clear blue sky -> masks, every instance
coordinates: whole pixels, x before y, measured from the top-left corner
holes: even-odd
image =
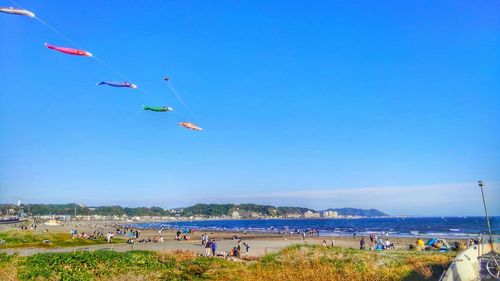
[[[345,207],[377,208],[392,214],[437,215],[482,215],[479,190],[474,186],[477,179],[486,180],[490,202],[500,199],[500,2],[496,1],[76,1],[18,1],[20,5],[34,12],[42,19],[148,92],[94,85],[101,80],[121,81],[120,75],[91,58],[65,55],[45,48],[43,42],[61,46],[75,47],[38,20],[0,13],[0,202],[55,203],[77,202],[91,205],[110,204],[175,207],[201,202],[250,202],[318,208]],[[142,104],[174,106],[177,114],[146,112],[141,109]],[[161,79],[169,75],[173,84],[190,108],[184,109]],[[189,131],[176,125],[181,121],[190,121],[204,128],[203,132]],[[492,213],[500,215],[499,204],[491,204]],[[0,6],[12,6],[11,1],[1,0]]]

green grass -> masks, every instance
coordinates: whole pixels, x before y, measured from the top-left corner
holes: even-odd
[[[81,238],[77,239],[72,239],[70,233],[43,233],[32,231],[13,231],[0,232],[0,240],[5,240],[4,244],[0,245],[0,249],[13,248],[29,248],[33,247],[40,248],[68,247],[88,245],[105,244],[106,242],[104,238],[96,240],[85,239]],[[123,238],[114,238],[112,243],[122,243],[126,242]],[[48,240],[52,243],[44,243],[43,240]]]
[[[10,256],[0,253],[0,280],[168,280],[233,280],[237,281],[284,280],[364,280],[368,281],[391,280],[409,281],[416,280],[437,280],[442,271],[450,264],[453,254],[401,251],[387,251],[382,253],[332,247],[294,245],[279,252],[266,255],[253,261],[234,262],[216,258],[197,257],[191,252],[160,253],[147,251],[114,252],[108,251],[39,254],[28,257]]]
[[[110,251],[96,251],[94,252],[60,253],[39,254],[28,257],[22,257],[16,256],[10,257],[0,253],[0,277],[5,279],[20,280],[109,280],[115,279],[128,280],[219,280],[219,277],[227,276],[229,272],[240,265],[226,260],[202,257],[194,257],[191,253],[165,254],[159,254],[147,251],[133,251],[121,253]],[[10,270],[12,276],[1,276],[3,267],[12,264],[13,260],[16,264],[16,271]],[[2,263],[2,259],[11,261]]]

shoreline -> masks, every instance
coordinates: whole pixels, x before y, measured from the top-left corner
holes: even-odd
[[[204,232],[211,231],[235,233],[251,232],[266,235],[283,235],[286,228],[289,235],[300,235],[301,232],[313,229],[319,230],[319,237],[330,238],[330,237],[343,238],[352,238],[354,233],[356,237],[368,237],[371,233],[384,238],[388,237],[394,239],[440,238],[454,240],[466,240],[472,238],[477,238],[481,235],[477,233],[468,233],[457,231],[450,229],[446,232],[436,232],[414,234],[405,232],[396,232],[392,229],[388,229],[356,231],[341,229],[334,230],[317,227],[302,228],[285,226],[280,228],[278,227],[253,227],[235,226],[231,227],[221,226],[211,226],[197,225],[197,223],[204,224],[208,222],[239,221],[246,223],[252,220],[256,222],[273,220],[277,221],[300,220],[340,220],[329,218],[308,218],[304,219],[282,218],[276,219],[209,219],[187,220],[157,220],[153,221],[147,220],[138,221],[104,220],[77,220],[59,221],[57,226],[74,225],[101,225],[125,228],[129,227],[145,230],[158,230],[163,229],[167,230],[180,229],[191,229]],[[0,224],[0,231],[13,228],[15,224]],[[42,223],[38,225],[44,228],[51,227]],[[376,220],[384,218],[363,218]],[[456,219],[462,217],[452,217]],[[432,218],[440,218],[438,217],[429,217]]]
[[[237,247],[239,239],[251,246],[249,252],[244,252],[242,256],[259,257],[269,253],[276,252],[284,248],[296,244],[319,245],[333,246],[343,248],[360,249],[360,237],[364,237],[367,250],[370,244],[370,240],[368,236],[307,236],[304,240],[301,234],[287,234],[275,232],[249,231],[245,233],[241,231],[194,230],[187,241],[183,239],[184,232],[179,240],[174,239],[177,231],[173,229],[165,229],[161,232],[157,229],[140,229],[140,236],[138,241],[142,240],[150,242],[136,242],[132,244],[123,243],[115,244],[105,244],[99,245],[51,248],[5,248],[0,250],[9,254],[16,253],[23,255],[30,255],[38,253],[57,252],[68,252],[103,249],[111,249],[115,251],[145,250],[156,251],[192,251],[199,255],[204,254],[204,248],[201,243],[201,235],[206,234],[217,242],[219,250],[228,253],[233,247]],[[119,224],[114,221],[88,221],[82,222],[72,221],[57,225],[39,225],[36,230],[22,230],[12,227],[6,229],[2,227],[0,231],[16,230],[21,231],[32,231],[36,233],[41,233],[45,231],[52,233],[68,233],[73,229],[78,229],[79,233],[91,233],[102,228],[105,233],[111,232],[116,233],[117,227],[120,228]],[[383,240],[389,239],[394,244],[395,250],[409,250],[411,244],[415,244],[417,237],[407,237],[383,236]],[[468,239],[453,238],[446,241],[453,246],[455,242],[462,243]],[[129,239],[131,236],[115,234],[115,238]],[[164,236],[164,242],[155,242],[160,236]],[[386,251],[395,251],[391,249]]]
[[[225,220],[227,219],[219,220],[208,219],[204,220],[178,221],[145,221],[125,223],[118,223],[116,224],[125,227],[134,227],[144,229],[151,229],[155,230],[166,229],[194,229],[198,231],[204,231],[251,232],[271,234],[283,234],[284,229],[288,229],[290,234],[299,234],[303,231],[313,229],[317,229],[320,233],[319,237],[353,237],[353,233],[356,236],[368,236],[371,234],[381,235],[383,237],[415,239],[420,238],[432,238],[455,239],[466,240],[472,238],[477,238],[481,235],[477,233],[469,233],[461,232],[449,229],[448,232],[440,232],[420,233],[416,234],[400,232],[395,232],[391,229],[387,230],[375,230],[353,231],[324,229],[319,227],[300,228],[286,226],[281,228],[269,227],[243,227],[203,226],[195,225],[199,222],[204,223],[214,221],[214,222],[225,221],[260,221],[260,219],[247,219],[243,220],[239,219]],[[336,219],[316,218],[298,219],[272,219],[275,220],[338,220]],[[381,219],[379,218],[369,218],[372,219]]]

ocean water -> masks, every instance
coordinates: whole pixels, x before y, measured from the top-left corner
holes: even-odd
[[[298,232],[314,228],[319,230],[320,236],[326,236],[337,235],[341,236],[364,235],[368,235],[371,233],[385,233],[390,236],[397,237],[441,237],[445,238],[460,237],[477,237],[478,233],[487,233],[487,225],[484,217],[414,217],[410,218],[375,218],[353,219],[268,219],[246,220],[203,220],[145,223],[131,224],[132,226],[137,227],[158,229],[162,228],[177,229],[186,229],[232,231],[244,231],[281,232],[287,230],[291,232]],[[491,217],[490,221],[492,228],[493,234],[500,234],[500,217]]]

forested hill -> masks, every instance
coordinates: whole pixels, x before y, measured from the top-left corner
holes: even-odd
[[[168,209],[164,209],[160,207],[135,207],[135,208],[116,206],[106,206],[90,207],[73,203],[71,204],[22,204],[21,208],[24,213],[31,215],[75,215],[96,215],[109,216],[113,215],[120,216],[168,216],[179,215],[185,217],[195,216],[210,217],[220,217],[225,216],[232,217],[236,216],[241,217],[297,217],[304,216],[305,213],[322,213],[313,209],[298,207],[277,207],[269,205],[245,204],[197,204],[186,208]],[[374,209],[367,210],[352,208],[340,208],[336,209],[327,209],[337,212],[339,216],[383,217],[388,215],[378,210]],[[0,214],[6,214],[8,210],[18,210],[17,206],[10,204],[0,204]]]
[[[245,213],[250,213],[259,214],[263,216],[284,216],[292,214],[302,214],[308,211],[313,211],[312,209],[297,207],[278,207],[267,205],[245,204],[241,204],[237,205],[233,204],[196,204],[196,205],[189,207],[183,209],[182,215],[187,216],[194,216],[198,215],[205,216],[232,216],[233,212],[237,212],[242,215]]]
[[[22,204],[21,208],[23,212],[32,215],[74,215],[75,213],[78,215],[97,215],[108,216],[115,215],[120,216],[124,215],[129,216],[166,216],[171,215],[171,212],[160,207],[141,207],[133,208],[117,206],[110,206],[88,207],[83,205],[71,203],[73,204]],[[0,204],[0,212],[5,213],[6,209],[10,208],[13,209],[17,209],[16,205]]]
[[[382,217],[387,216],[389,215],[376,209],[371,209],[365,210],[367,209],[347,208],[337,208],[335,209],[327,209],[329,210],[338,212],[339,215],[347,216],[351,216],[372,217]]]
[[[303,215],[307,212],[322,212],[320,211],[316,211],[312,209],[299,207],[278,207],[267,205],[245,204],[241,204],[237,205],[233,204],[196,204],[196,205],[189,207],[183,209],[182,214],[184,216],[223,216],[221,215],[231,216],[234,212],[238,212],[238,215],[249,216],[249,213],[259,214],[265,216],[275,216],[284,217],[292,215]],[[335,209],[327,209],[329,210],[337,212],[339,216],[370,217],[384,217],[389,215],[375,209],[369,209],[369,210],[353,208],[339,208]]]

